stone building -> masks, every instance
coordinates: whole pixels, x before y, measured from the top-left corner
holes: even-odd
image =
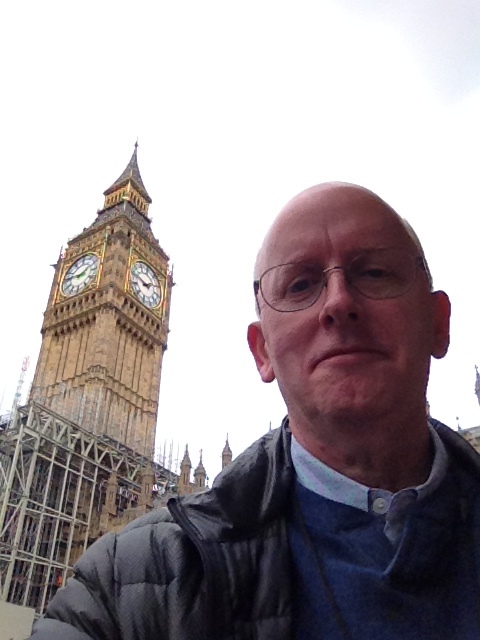
[[[42,327],[42,344],[29,398],[93,433],[105,435],[148,457],[152,457],[153,451],[163,357],[167,346],[171,292],[173,283],[168,258],[152,232],[148,212],[151,201],[143,183],[137,163],[137,145],[130,161],[117,180],[105,192],[104,208],[99,210],[93,223],[69,242],[65,252],[58,259]]]
[[[170,305],[173,282],[169,259],[153,234],[148,213],[151,200],[140,175],[136,144],[132,157],[119,178],[104,193],[105,199],[92,224],[72,239],[58,258],[41,330],[42,344],[27,406],[17,408],[12,417],[0,423],[0,602],[32,608],[38,616],[71,573],[73,564],[90,544],[107,532],[119,530],[136,517],[165,504],[169,496],[204,490],[209,481],[201,458],[191,480],[191,464],[187,448],[180,475],[153,460],[162,365],[168,339]]]
[[[183,458],[180,464],[180,472],[178,482],[177,491],[179,495],[186,495],[200,491],[201,491],[207,488],[207,475],[203,463],[201,450],[200,457],[199,463],[193,474],[195,480],[191,483],[191,474],[192,466],[187,444]]]

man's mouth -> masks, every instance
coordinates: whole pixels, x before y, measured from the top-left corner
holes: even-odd
[[[385,356],[384,352],[377,348],[358,346],[352,346],[348,347],[342,347],[329,349],[323,352],[314,362],[314,368],[323,362],[335,360],[349,362],[353,362],[359,359],[375,356]]]

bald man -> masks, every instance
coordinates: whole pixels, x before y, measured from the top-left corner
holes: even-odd
[[[207,492],[169,501],[168,509],[152,512],[116,534],[108,534],[90,548],[75,566],[75,575],[50,603],[46,616],[35,625],[35,640],[57,637],[68,640],[108,639],[211,640],[350,640],[480,639],[479,578],[480,525],[479,456],[460,436],[426,415],[426,391],[431,357],[442,358],[448,349],[450,305],[446,293],[434,291],[424,253],[411,227],[374,193],[354,185],[334,183],[315,186],[292,199],[277,217],[261,247],[255,268],[254,289],[259,318],[248,327],[248,342],[263,382],[277,381],[289,411],[280,428],[259,440],[225,469]]]
[[[405,224],[395,212],[371,192],[351,185],[326,184],[309,189],[292,200],[279,215],[263,244],[256,267],[257,296],[260,320],[249,326],[248,341],[263,381],[270,382],[276,378],[288,408],[290,430],[302,447],[332,468],[365,485],[394,491],[419,484],[427,478],[431,465],[430,438],[425,411],[430,357],[444,357],[448,346],[449,300],[444,292],[431,292],[426,263]]]

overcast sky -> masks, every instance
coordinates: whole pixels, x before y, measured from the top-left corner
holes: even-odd
[[[1,157],[2,209],[0,373],[1,412],[10,408],[24,355],[32,358],[24,389],[30,386],[40,345],[40,328],[59,248],[92,222],[103,203],[102,192],[122,173],[138,136],[141,175],[152,198],[153,231],[175,265],[169,347],[164,360],[157,443],[174,440],[181,450],[188,441],[194,466],[201,447],[210,479],[217,473],[227,431],[235,455],[282,418],[286,410],[275,386],[261,384],[246,344],[246,326],[255,317],[250,285],[254,258],[266,230],[283,203],[303,188],[330,179],[356,182],[375,190],[414,225],[424,244],[437,287],[449,292],[453,306],[451,350],[445,360],[434,362],[429,392],[432,414],[455,428],[457,415],[463,428],[480,425],[480,408],[474,394],[475,364],[480,364],[479,282],[480,200],[478,189],[480,166],[480,3],[476,0],[394,0],[274,1],[92,2],[72,3],[29,0],[2,8],[0,54],[2,58]]]

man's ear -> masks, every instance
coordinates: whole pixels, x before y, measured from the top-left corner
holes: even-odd
[[[275,380],[275,377],[268,353],[262,328],[260,321],[255,321],[249,325],[247,332],[247,338],[250,349],[255,360],[256,365],[263,382],[269,383]]]
[[[444,357],[448,350],[450,339],[450,318],[451,308],[450,301],[446,293],[442,291],[437,291],[433,293],[433,310],[434,332],[432,350],[433,357],[439,359]]]

